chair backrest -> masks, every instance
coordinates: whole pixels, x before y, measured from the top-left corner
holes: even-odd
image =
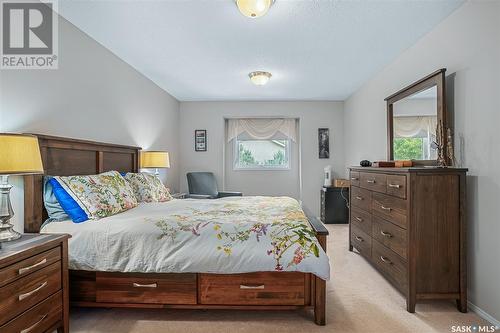
[[[187,174],[187,179],[188,183],[189,193],[192,194],[210,195],[216,197],[218,196],[218,192],[217,183],[214,174],[211,172],[191,172]]]

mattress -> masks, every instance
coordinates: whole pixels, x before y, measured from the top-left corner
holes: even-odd
[[[72,236],[69,242],[69,268],[75,270],[122,272],[186,273],[190,272],[227,274],[266,271],[297,271],[311,273],[327,281],[330,276],[329,259],[319,244],[298,202],[294,199],[287,197],[247,197],[231,197],[214,200],[204,199],[193,199],[173,200],[162,203],[144,203],[128,211],[98,220],[90,220],[83,223],[75,223],[71,221],[53,222],[43,226],[41,233],[66,233]]]

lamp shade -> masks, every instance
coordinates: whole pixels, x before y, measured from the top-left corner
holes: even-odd
[[[170,166],[169,156],[168,152],[162,151],[145,151],[140,153],[140,168],[169,168]]]
[[[0,134],[0,175],[32,174],[43,173],[43,168],[37,136],[13,134]]]

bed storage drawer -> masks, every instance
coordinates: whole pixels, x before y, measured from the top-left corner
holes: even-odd
[[[200,274],[199,291],[201,304],[224,305],[305,305],[305,274],[298,272],[258,272],[256,273],[234,274]]]
[[[99,302],[151,304],[196,304],[197,298],[197,281],[196,274],[185,273],[179,274],[161,273],[157,274],[149,273],[130,273],[96,272],[96,301]]]
[[[0,332],[5,333],[20,333],[18,332],[32,333],[47,332],[49,329],[54,328],[54,323],[58,321],[62,321],[62,292],[60,291],[12,320],[0,327]]]

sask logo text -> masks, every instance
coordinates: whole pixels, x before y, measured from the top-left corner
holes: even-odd
[[[28,1],[1,1],[1,17],[2,21],[1,28],[2,29],[1,36],[2,40],[1,65],[1,69],[57,69],[58,62],[57,55],[58,50],[57,21],[58,16],[54,11],[55,1],[43,2],[27,0]]]

